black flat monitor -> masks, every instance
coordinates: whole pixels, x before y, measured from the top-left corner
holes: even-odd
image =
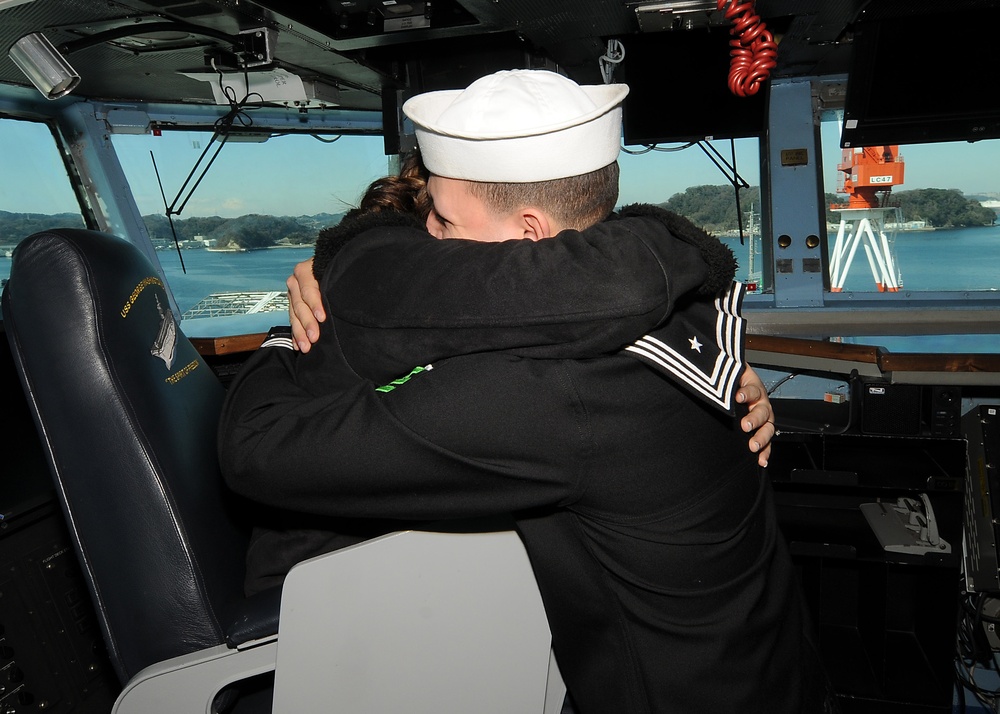
[[[721,27],[709,29],[679,30],[631,36],[620,38],[625,50],[621,78],[631,87],[622,109],[625,145],[644,145],[660,143],[699,141],[707,138],[724,139],[762,136],[766,125],[766,84],[755,96],[738,97],[728,89],[728,79],[730,64],[729,29]]]
[[[1000,92],[995,78],[997,9],[924,14],[859,22],[855,27],[853,57],[848,81],[841,146],[846,147],[961,141],[1000,138]]]

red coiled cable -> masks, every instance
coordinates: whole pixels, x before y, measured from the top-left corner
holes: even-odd
[[[718,0],[718,8],[735,25],[730,32],[734,36],[730,43],[731,60],[728,84],[731,91],[738,96],[753,96],[768,78],[771,70],[776,66],[777,46],[771,34],[754,10],[753,0]]]

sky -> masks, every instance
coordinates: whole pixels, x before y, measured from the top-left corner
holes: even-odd
[[[905,162],[905,183],[897,190],[909,190],[923,188],[956,188],[967,194],[1000,193],[1000,139],[973,143],[961,142],[900,146],[900,152]],[[619,160],[622,167],[622,195],[635,195],[635,200],[659,203],[688,186],[726,183],[726,179],[699,147],[691,147],[679,152],[653,152],[639,156],[622,155]],[[836,192],[837,180],[836,166],[842,156],[839,144],[839,123],[831,121],[823,123],[821,134],[826,192]],[[743,139],[737,141],[737,170],[752,185],[759,185],[758,141]],[[730,144],[727,140],[714,142],[715,147],[728,159],[730,155]]]
[[[311,215],[322,212],[339,213],[354,205],[367,183],[390,170],[380,137],[346,137],[329,144],[308,136],[275,137],[262,144],[227,143],[212,168],[184,207],[180,217],[203,215],[237,216],[252,212],[276,215]],[[64,171],[46,126],[0,119],[0,211],[48,213],[77,210],[69,186],[52,181],[53,173]],[[164,213],[164,203],[149,154],[152,150],[168,202],[173,202],[211,135],[207,133],[166,133],[161,137],[117,135],[112,138],[142,213]],[[1000,193],[1000,140],[975,143],[932,144],[900,147],[906,163],[906,182],[900,190],[933,187],[958,189],[966,193]],[[692,185],[728,183],[726,177],[696,145],[681,151],[655,151],[637,155],[622,152],[621,202],[660,202]],[[825,122],[823,132],[824,172],[828,192],[836,188],[836,164],[840,159],[839,130],[835,122]],[[756,140],[737,140],[737,169],[750,185],[760,184]],[[714,146],[729,159],[729,141],[717,141]]]

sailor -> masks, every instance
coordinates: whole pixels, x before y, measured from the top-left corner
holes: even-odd
[[[237,492],[285,511],[339,519],[423,520],[511,514],[526,545],[549,618],[557,660],[578,712],[819,711],[817,671],[791,563],[777,529],[770,487],[744,445],[734,404],[742,357],[738,291],[732,291],[733,258],[687,222],[647,206],[601,222],[617,201],[617,156],[623,86],[583,87],[550,72],[512,71],[485,77],[461,92],[434,92],[411,99],[403,109],[416,125],[433,207],[423,231],[357,215],[326,252],[321,292],[330,316],[309,352],[267,348],[259,350],[232,384],[220,428],[220,456],[227,481]],[[681,373],[698,370],[697,352],[714,348],[730,375],[708,396]],[[730,319],[731,331],[709,336],[705,315]],[[418,367],[387,382],[380,381],[402,363]],[[633,350],[639,337],[653,356]],[[687,326],[698,330],[678,344]]]

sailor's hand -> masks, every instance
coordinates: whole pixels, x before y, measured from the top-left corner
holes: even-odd
[[[289,317],[294,345],[302,352],[308,352],[319,337],[319,323],[325,321],[326,316],[319,284],[312,272],[313,261],[311,258],[296,265],[292,275],[286,281],[289,300]]]
[[[776,432],[773,410],[764,385],[754,370],[748,364],[742,376],[740,388],[736,394],[736,401],[749,406],[749,412],[740,422],[745,433],[753,432],[749,442],[749,447],[752,452],[758,454],[758,464],[763,467],[767,466],[771,448],[771,441]]]

